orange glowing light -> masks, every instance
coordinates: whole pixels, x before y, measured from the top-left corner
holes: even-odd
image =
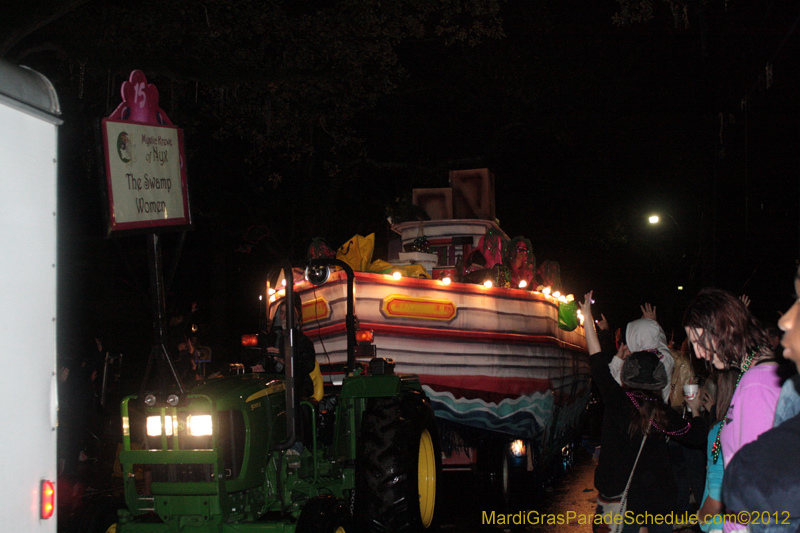
[[[241,336],[241,345],[245,347],[254,347],[258,346],[258,334],[245,334]]]
[[[358,330],[356,333],[356,339],[358,343],[365,342],[369,343],[373,342],[374,335],[372,330]]]

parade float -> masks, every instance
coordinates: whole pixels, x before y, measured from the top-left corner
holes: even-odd
[[[494,219],[493,177],[487,169],[450,172],[450,189],[414,189],[414,203],[429,219],[398,222],[391,227],[400,236],[388,260],[371,258],[374,236],[356,236],[338,249],[335,256],[346,261],[354,270],[355,313],[360,331],[372,331],[373,340],[360,343],[357,354],[366,363],[375,353],[394,362],[396,372],[417,374],[441,424],[445,467],[474,468],[488,454],[489,467],[506,477],[515,462],[527,470],[559,463],[567,456],[590,392],[590,376],[584,331],[574,297],[561,294],[558,264],[546,260],[537,269],[529,240],[519,237],[510,240]],[[339,270],[320,285],[304,281],[302,272],[295,273],[295,289],[302,297],[304,331],[315,343],[317,358],[329,383],[336,383],[346,358],[346,276]],[[281,302],[282,280],[274,279],[268,288],[270,305]],[[333,254],[322,245],[311,250],[311,255]]]

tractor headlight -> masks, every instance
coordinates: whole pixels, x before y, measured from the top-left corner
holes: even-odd
[[[207,414],[205,415],[188,415],[186,422],[188,433],[192,436],[208,436],[212,435],[212,416]]]
[[[148,416],[146,421],[147,431],[147,435],[152,437],[161,436],[162,430],[161,422],[162,420],[161,416]],[[163,419],[166,421],[165,433],[167,436],[171,436],[177,432],[177,418],[172,416],[168,416]]]

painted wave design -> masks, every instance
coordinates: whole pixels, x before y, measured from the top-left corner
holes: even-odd
[[[537,393],[531,396],[523,396],[510,400],[504,400],[499,403],[487,402],[480,399],[472,399],[456,398],[451,392],[438,392],[423,384],[423,388],[430,399],[437,416],[449,421],[475,428],[509,434],[533,439],[541,435],[552,421],[554,408],[553,392]]]

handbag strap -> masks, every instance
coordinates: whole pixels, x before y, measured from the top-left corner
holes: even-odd
[[[645,433],[641,443],[640,448],[635,461],[624,492],[622,497],[623,501],[626,497],[631,484],[635,469],[638,463],[638,461],[641,455],[642,450],[646,440],[647,433]]]

